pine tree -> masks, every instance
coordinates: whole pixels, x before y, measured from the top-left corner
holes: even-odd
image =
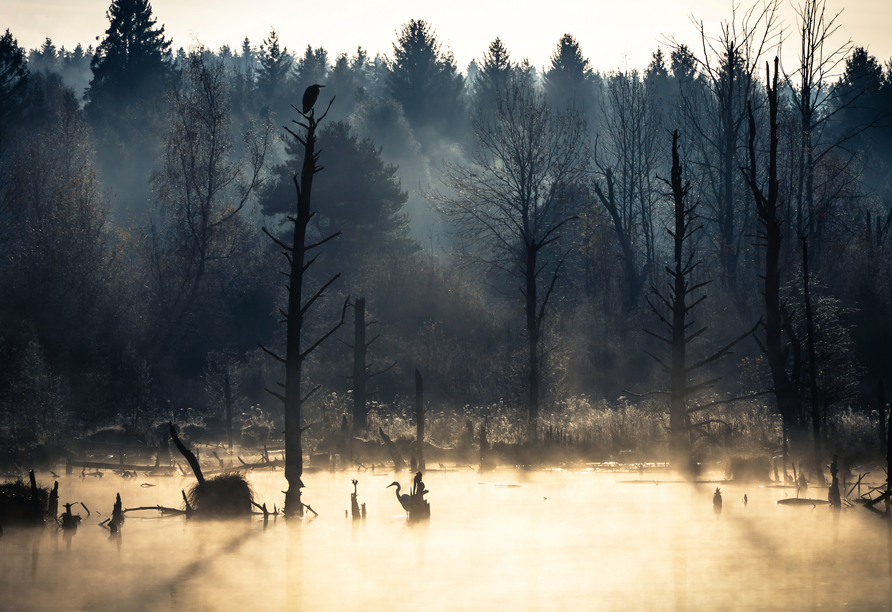
[[[18,46],[17,41],[7,29],[4,35],[0,37],[0,138],[4,137],[4,133],[8,123],[12,123],[15,118],[22,108],[29,72],[25,57],[24,49]]]
[[[489,46],[482,59],[482,64],[475,83],[474,102],[475,106],[484,110],[491,109],[495,103],[500,92],[504,92],[513,73],[513,69],[508,50],[498,37]]]
[[[91,63],[93,75],[87,94],[90,109],[95,118],[97,112],[118,104],[132,96],[142,98],[164,94],[170,73],[169,61],[171,42],[164,39],[164,26],[157,28],[149,0],[114,0],[106,14],[110,24],[105,33],[105,38],[97,48]]]
[[[280,47],[278,33],[272,28],[268,38],[264,39],[260,49],[259,60],[260,65],[257,71],[257,90],[262,99],[262,103],[273,108],[277,108],[277,103],[286,93],[286,84],[292,68],[293,58],[286,47]]]
[[[555,51],[552,55],[550,68],[545,74],[545,92],[550,102],[560,108],[572,104],[578,108],[593,106],[593,85],[595,77],[588,59],[583,56],[580,45],[572,35],[568,33],[561,38]]]
[[[431,127],[443,131],[450,126],[454,128],[454,122],[461,108],[461,96],[463,88],[463,77],[458,74],[454,58],[451,53],[442,53],[434,31],[430,25],[422,20],[412,20],[403,26],[397,42],[393,45],[394,56],[387,79],[386,90],[391,97],[401,103],[406,117],[414,129]]]

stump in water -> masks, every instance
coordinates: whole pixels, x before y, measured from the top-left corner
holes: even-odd
[[[351,495],[351,506],[352,518],[354,521],[362,519],[362,516],[358,502],[358,494],[357,490],[358,480],[352,479],[351,481],[354,487],[354,491]]]
[[[112,518],[109,529],[116,533],[122,525],[125,519],[122,507],[122,501],[119,493],[117,493],[115,502],[113,507]]]
[[[80,523],[81,519],[80,514],[72,514],[71,508],[76,504],[72,503],[67,503],[62,505],[65,507],[65,511],[61,516],[60,527],[64,530],[76,531]]]
[[[415,476],[410,494],[409,520],[414,521],[428,519],[430,518],[430,506],[423,496],[428,493],[422,480],[422,472],[417,472]]]
[[[243,475],[236,472],[231,472],[218,475],[194,484],[188,493],[187,508],[202,517],[223,517],[246,516],[250,514],[254,497],[252,489]]]
[[[838,468],[837,455],[834,453],[832,462],[830,465],[830,470],[832,479],[829,491],[828,492],[828,500],[832,508],[841,508],[841,498],[839,489]]]

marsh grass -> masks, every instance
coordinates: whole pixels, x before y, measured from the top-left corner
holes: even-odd
[[[587,461],[667,461],[668,427],[667,400],[659,396],[638,401],[623,397],[614,402],[574,395],[542,408],[539,435],[542,446],[567,449],[560,457],[574,456]],[[700,462],[721,462],[733,457],[780,456],[782,428],[780,417],[764,396],[717,406],[691,415],[694,421],[713,420],[694,441],[694,454]],[[481,425],[485,424],[489,441],[496,447],[524,444],[528,439],[528,425],[522,410],[505,402],[457,408],[431,407],[426,417],[426,440],[439,447],[453,448],[458,446],[469,421],[473,427],[475,449],[479,441],[476,437]],[[825,453],[849,457],[850,463],[882,457],[876,416],[850,408],[832,406],[828,408],[824,436]],[[413,441],[415,434],[414,405],[406,398],[389,405],[371,403],[368,439],[378,441],[377,432],[380,426],[396,441]],[[326,408],[331,423],[339,423],[343,415],[350,416],[350,397],[333,394],[326,397]],[[724,398],[704,396],[701,401],[705,403]]]

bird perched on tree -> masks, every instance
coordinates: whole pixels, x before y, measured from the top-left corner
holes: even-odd
[[[302,103],[303,113],[306,114],[311,111],[320,93],[320,88],[325,87],[324,85],[315,84],[308,87],[305,91],[302,98]]]
[[[396,496],[399,502],[405,511],[409,514],[411,503],[409,494],[400,494],[401,485],[396,481],[386,487],[387,488],[394,486],[396,486]]]

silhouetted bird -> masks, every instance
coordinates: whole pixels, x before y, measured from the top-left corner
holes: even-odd
[[[325,87],[324,85],[315,84],[308,87],[303,94],[302,101],[303,113],[306,114],[310,112],[318,98],[320,92],[320,88]]]
[[[392,484],[387,486],[386,488],[396,486],[396,496],[399,502],[405,511],[409,514],[410,508],[410,497],[408,494],[404,494],[400,495],[401,485],[397,482],[393,482]]]

